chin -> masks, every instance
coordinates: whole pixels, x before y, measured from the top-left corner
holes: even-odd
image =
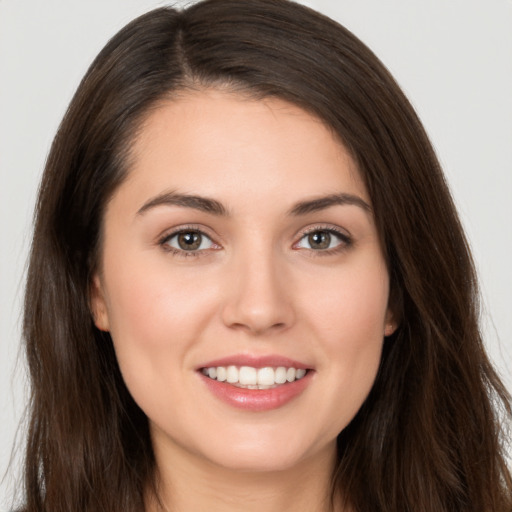
[[[321,445],[313,444],[307,439],[294,439],[282,434],[271,439],[261,435],[251,439],[245,439],[237,443],[234,439],[227,447],[222,443],[217,444],[213,450],[209,449],[209,454],[203,453],[214,464],[227,470],[239,472],[251,472],[255,473],[287,471],[301,466],[318,457],[335,457],[336,449],[336,439]]]

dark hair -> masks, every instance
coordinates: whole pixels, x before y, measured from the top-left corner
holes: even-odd
[[[478,327],[478,289],[470,252],[435,154],[415,113],[389,73],[368,48],[342,26],[307,8],[285,0],[206,0],[181,11],[165,7],[147,13],[123,28],[106,46],[92,64],[71,103],[53,143],[40,188],[25,301],[24,334],[32,384],[31,409],[25,467],[25,511],[142,511],[145,492],[155,482],[155,466],[147,419],[128,393],[119,371],[110,336],[93,326],[88,293],[101,246],[101,223],[108,200],[130,170],[130,145],[150,108],[181,90],[222,87],[258,98],[278,97],[306,109],[328,125],[353,155],[369,192],[390,275],[392,305],[401,322],[398,331],[385,341],[380,369],[369,397],[348,427],[339,435],[337,468],[333,478],[333,489],[341,489],[355,512],[512,511],[512,479],[505,461],[505,422],[512,416],[510,398],[485,355]]]

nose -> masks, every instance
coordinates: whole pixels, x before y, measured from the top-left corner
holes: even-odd
[[[293,291],[283,263],[269,252],[269,254],[254,253],[249,256],[242,256],[231,265],[222,314],[223,323],[230,328],[245,331],[253,335],[269,334],[285,330],[295,322],[295,313],[293,305]]]

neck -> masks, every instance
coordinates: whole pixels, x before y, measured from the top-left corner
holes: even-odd
[[[186,512],[198,510],[207,510],[211,512],[233,512],[237,511],[254,512],[264,510],[268,512],[341,512],[342,508],[338,504],[331,505],[331,477],[336,460],[335,446],[330,446],[313,458],[301,461],[292,467],[276,471],[239,471],[235,469],[220,467],[193,454],[174,448],[171,453],[155,452],[158,474],[159,504],[155,498],[148,498],[147,512]]]

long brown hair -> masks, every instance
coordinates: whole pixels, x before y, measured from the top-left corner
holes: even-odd
[[[101,223],[107,201],[130,169],[130,146],[144,117],[157,102],[183,89],[221,86],[259,98],[276,96],[298,105],[322,119],[349,149],[368,188],[391,277],[391,300],[401,326],[385,343],[380,369],[373,389],[358,414],[338,438],[338,464],[332,482],[356,512],[449,512],[510,512],[512,508],[512,479],[505,460],[505,425],[512,415],[510,398],[487,359],[480,335],[477,281],[468,246],[436,157],[415,112],[388,72],[371,51],[342,26],[307,8],[285,0],[206,0],[181,11],[161,7],[131,22],[106,45],[89,69],[73,99],[56,136],[46,166],[38,198],[25,301],[24,336],[32,384],[31,409],[25,465],[25,510],[29,512],[142,511],[145,491],[153,485],[156,471],[147,420],[128,392],[121,377],[109,335],[95,328],[90,312],[88,291],[101,246]]]

